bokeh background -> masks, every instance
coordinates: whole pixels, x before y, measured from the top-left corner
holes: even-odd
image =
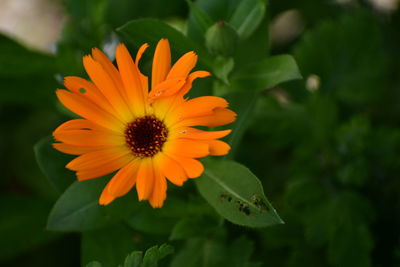
[[[246,57],[256,61],[260,51],[272,54],[292,54],[297,61],[303,80],[289,82],[265,91],[257,101],[249,126],[234,158],[249,167],[261,180],[266,194],[286,224],[262,229],[249,229],[225,223],[225,240],[244,234],[246,249],[239,250],[244,260],[230,266],[383,266],[400,266],[400,35],[400,16],[398,0],[293,0],[289,1],[269,0],[267,7],[267,17],[262,28],[252,40],[255,47],[259,43],[266,45],[262,50],[249,48]],[[126,238],[125,232],[113,232],[111,237],[91,232],[86,235],[45,231],[48,214],[58,195],[37,166],[33,147],[42,138],[48,136],[57,125],[69,117],[57,102],[54,93],[64,75],[82,75],[81,57],[93,47],[99,47],[111,53],[118,36],[112,31],[130,20],[145,17],[158,18],[183,31],[190,13],[187,3],[181,0],[63,0],[0,0],[0,7],[0,222],[0,266],[78,266],[97,256],[113,262],[124,258],[113,250],[119,247],[145,249],[148,245],[168,242],[168,231],[135,230]],[[200,266],[206,256],[217,257],[225,243],[205,238],[208,242],[199,249],[192,241],[172,242],[176,250],[170,257],[176,266]],[[217,20],[226,0],[221,0],[217,8],[211,8],[211,1],[201,0],[197,4]],[[178,265],[176,257],[184,257],[191,246],[196,249],[192,257],[200,260],[186,261],[186,265]],[[222,266],[219,259],[202,266]]]

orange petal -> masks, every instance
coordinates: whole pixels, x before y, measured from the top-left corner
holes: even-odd
[[[111,203],[116,197],[112,195],[108,192],[107,188],[105,188],[102,193],[99,199],[99,205],[107,205]]]
[[[95,47],[92,51],[93,58],[99,63],[100,63],[103,68],[108,74],[116,86],[119,92],[124,99],[128,98],[127,97],[125,92],[123,88],[123,85],[121,77],[117,69],[107,56],[100,50],[96,48]]]
[[[205,71],[196,71],[192,73],[190,73],[188,78],[185,84],[182,88],[179,93],[182,95],[186,95],[190,90],[195,79],[200,78],[202,78],[207,77],[211,75],[209,72]]]
[[[129,192],[129,191],[134,185],[136,181],[136,175],[138,163],[137,160],[133,160],[117,172],[104,189],[100,197],[99,204],[104,205],[108,204],[116,198],[124,195]]]
[[[84,119],[74,119],[67,121],[62,124],[54,130],[54,134],[65,131],[74,130],[94,130],[102,132],[106,132],[111,134],[115,134],[116,132],[111,131],[108,129],[102,127],[88,120]]]
[[[145,51],[149,46],[147,43],[144,43],[139,49],[136,56],[135,62],[137,67],[139,67],[139,63],[142,56]],[[147,94],[148,90],[148,77],[142,74],[139,69],[139,71],[141,84],[145,95]]]
[[[209,115],[213,114],[213,110],[216,108],[224,108],[228,106],[228,102],[223,98],[215,96],[203,96],[201,97],[194,98],[187,101],[178,107],[174,111],[174,115],[183,119],[193,117],[197,117],[202,116]]]
[[[176,185],[180,186],[184,185],[183,184],[187,179],[187,177],[183,168],[174,160],[170,157],[168,156],[164,153],[158,153],[158,154],[154,159],[155,164],[160,170],[163,175],[171,182]]]
[[[74,155],[80,155],[86,153],[95,151],[101,149],[103,149],[103,147],[96,147],[90,146],[92,147],[84,146],[77,146],[68,144],[60,143],[53,143],[52,146],[57,150],[64,153]]]
[[[91,79],[102,93],[108,100],[114,109],[123,120],[124,122],[128,122],[132,120],[132,115],[128,106],[121,94],[117,86],[113,80],[110,76],[105,70],[100,63],[96,62],[91,56],[85,56],[83,59],[83,63],[87,73]]]
[[[194,128],[188,127],[183,127],[179,128],[176,128],[171,131],[170,132],[171,139],[179,138],[190,139],[207,140],[218,139],[224,137],[229,134],[232,130],[210,131],[205,131]]]
[[[229,144],[220,140],[204,140],[203,142],[207,143],[209,146],[210,155],[219,156],[220,156],[228,154],[231,148]]]
[[[174,94],[180,90],[185,83],[185,78],[174,78],[172,79],[168,79],[164,81],[159,83],[149,94],[149,97],[152,103],[156,98],[158,98],[170,96]]]
[[[78,171],[88,169],[94,169],[102,166],[102,165],[112,161],[120,159],[124,159],[126,155],[132,157],[129,149],[124,146],[120,147],[112,147],[84,154],[76,158],[67,164],[66,167],[69,169]]]
[[[73,112],[105,128],[115,131],[122,132],[124,128],[124,124],[113,116],[97,106],[85,98],[73,93],[71,93],[65,90],[58,89],[56,92],[58,98],[62,104]]]
[[[171,155],[175,161],[179,163],[183,168],[186,174],[189,178],[195,178],[200,177],[204,170],[204,168],[203,164],[199,161],[191,158],[186,158],[177,156],[173,156]]]
[[[167,75],[170,70],[171,66],[171,60],[170,47],[169,43],[167,39],[162,39],[158,42],[154,55],[152,69],[152,82],[151,86],[152,90],[160,83],[165,80]]]
[[[57,133],[53,133],[54,138],[58,141],[73,145],[84,146],[121,146],[125,144],[125,139],[123,135],[118,135],[92,130],[70,130],[66,131],[58,131]]]
[[[187,139],[177,139],[173,140],[169,140],[164,144],[163,151],[168,154],[171,154],[183,157],[198,158],[207,156],[209,153],[208,145],[206,143],[202,142],[198,142],[193,140]]]
[[[136,56],[135,62],[138,67],[139,65],[139,63],[141,58],[143,54],[149,46],[147,43],[146,43],[142,45],[139,49]]]
[[[133,108],[132,110],[136,116],[141,116],[145,114],[146,105],[147,101],[147,92],[144,92],[142,85],[141,75],[138,69],[128,51],[126,47],[122,43],[117,47],[116,54],[116,58],[121,77],[123,82],[125,91],[128,99],[128,104]]]
[[[214,109],[213,114],[209,115],[191,118],[185,119],[181,121],[174,124],[173,126],[175,127],[190,126],[206,126],[213,127],[225,125],[230,123],[236,120],[236,113],[228,109],[224,108],[218,108]],[[171,127],[172,125],[166,125]]]
[[[175,95],[167,97],[156,99],[152,105],[154,113],[156,117],[162,120],[165,120],[166,125],[171,125],[176,119],[172,112],[178,107],[185,101],[180,95]],[[171,112],[172,116],[168,116]]]
[[[99,164],[96,166],[92,168],[78,170],[76,173],[77,177],[79,181],[100,177],[109,174],[119,169],[120,169],[130,163],[133,159],[133,157],[129,155],[128,155],[123,156],[123,157],[111,160],[103,164]]]
[[[137,190],[139,201],[147,199],[150,197],[153,190],[154,178],[154,174],[152,160],[151,158],[145,158],[141,160],[139,168],[137,173],[136,184]]]
[[[197,55],[192,51],[183,55],[173,66],[168,74],[166,79],[177,78],[182,77],[186,77],[195,66],[197,62]]]
[[[150,205],[154,208],[161,208],[166,198],[167,185],[165,177],[163,176],[158,168],[154,168],[154,183],[152,193],[149,199]]]
[[[66,88],[75,93],[88,99],[97,105],[101,108],[112,114],[115,112],[115,111],[109,102],[94,84],[80,77],[69,76],[64,78],[64,84]]]

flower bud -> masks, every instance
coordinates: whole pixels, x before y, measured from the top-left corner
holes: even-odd
[[[205,35],[206,45],[208,49],[212,54],[217,55],[228,56],[232,56],[236,49],[238,41],[238,35],[236,31],[230,25],[223,21],[219,21],[212,26],[208,29]]]

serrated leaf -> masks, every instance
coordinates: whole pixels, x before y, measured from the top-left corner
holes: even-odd
[[[141,267],[157,267],[158,265],[158,261],[170,254],[173,253],[173,247],[167,244],[164,244],[160,246],[161,247],[155,246],[150,248],[146,251],[144,255],[143,260]]]
[[[145,43],[149,43],[154,49],[159,39],[166,38],[169,40],[173,57],[180,56],[190,51],[194,51],[199,55],[198,59],[199,63],[209,67],[212,66],[213,59],[204,48],[185,36],[180,32],[170,26],[159,20],[151,19],[137,19],[129,22],[117,29],[117,32],[129,43],[137,47]]]
[[[174,253],[174,247],[168,244],[162,244],[159,248],[159,259],[162,259],[171,254]]]
[[[66,190],[69,185],[76,180],[75,174],[64,167],[68,161],[72,160],[72,156],[61,153],[54,149],[51,145],[54,141],[52,137],[48,136],[40,140],[34,147],[35,156],[39,166],[42,171],[49,180],[50,182],[57,190],[60,193]]]
[[[126,257],[123,267],[140,267],[141,262],[142,264],[143,252],[141,251],[134,251]]]
[[[288,55],[280,55],[267,58],[243,67],[242,69],[238,69],[232,76],[231,81],[233,88],[241,90],[262,90],[271,88],[281,83],[302,78],[296,62],[292,56]]]
[[[275,224],[283,223],[275,210],[265,197],[261,183],[255,175],[248,169],[244,166],[233,161],[225,160],[210,160],[205,161],[205,170],[203,175],[199,178],[195,180],[198,189],[201,194],[215,209],[218,213],[226,219],[236,224],[252,227],[264,227]]]
[[[229,22],[237,31],[239,35],[242,39],[247,39],[257,28],[263,19],[265,13],[266,7],[265,0],[246,0],[240,2],[232,16],[229,21]]]

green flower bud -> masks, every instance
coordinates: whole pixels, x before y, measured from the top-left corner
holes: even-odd
[[[208,29],[205,35],[206,46],[211,53],[215,55],[230,56],[235,52],[239,37],[236,31],[230,25],[223,21],[219,21],[212,26]]]

